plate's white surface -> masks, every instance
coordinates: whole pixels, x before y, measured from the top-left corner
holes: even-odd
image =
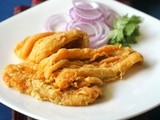
[[[104,120],[125,119],[139,114],[159,105],[160,101],[160,80],[159,76],[160,70],[160,57],[159,53],[160,49],[160,22],[156,19],[136,10],[122,4],[114,1],[102,0],[96,0],[103,3],[104,3],[112,8],[121,14],[129,13],[129,15],[135,14],[140,16],[143,18],[143,22],[141,25],[141,31],[142,35],[141,39],[137,44],[132,47],[144,55],[145,61],[144,65],[140,66],[136,66],[127,73],[123,80],[112,83],[106,86],[105,91],[105,95],[103,99],[97,103],[89,106],[83,107],[72,107],[60,106],[52,103],[39,101],[27,95],[22,94],[12,89],[6,87],[3,82],[2,77],[0,79],[0,101],[6,105],[22,113],[30,116],[37,119],[46,120],[97,120]],[[21,40],[28,35],[32,35],[43,30],[41,25],[44,18],[51,14],[58,13],[66,13],[72,5],[70,0],[52,0],[44,3],[11,18],[5,21],[0,24],[0,67],[2,73],[2,68],[6,65],[10,63],[17,63],[17,58],[13,54],[13,47]]]

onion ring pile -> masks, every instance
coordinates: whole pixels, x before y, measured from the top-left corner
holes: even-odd
[[[59,28],[61,32],[62,31],[68,31],[72,29],[76,29],[81,30],[87,32],[90,38],[90,47],[93,48],[98,48],[106,44],[108,39],[108,33],[113,26],[114,21],[119,17],[118,13],[117,13],[111,9],[107,6],[103,5],[100,3],[88,0],[72,0],[73,7],[69,10],[68,14],[61,13],[59,14],[54,14],[46,18],[43,23],[43,27],[45,31],[58,31],[55,29]],[[62,28],[59,26],[63,26]]]

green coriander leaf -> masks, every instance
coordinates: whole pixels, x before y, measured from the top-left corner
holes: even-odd
[[[135,24],[131,23],[129,23],[125,28],[124,30],[127,36],[130,36],[134,31],[136,27]]]
[[[141,22],[141,18],[138,16],[133,15],[130,19],[130,22],[132,22],[136,24],[139,24]]]
[[[116,24],[116,28],[119,29],[124,29],[124,28],[127,24],[129,21],[125,18],[121,17],[123,18],[118,19]]]
[[[109,32],[109,38],[112,39],[116,39],[118,32],[116,29]]]
[[[135,40],[135,36],[127,36],[126,39],[127,43],[132,44],[130,43],[135,44],[138,42]]]
[[[137,43],[136,38],[140,35],[139,28],[139,23],[141,23],[141,18],[138,16],[133,15],[133,16],[130,17],[127,15],[120,17],[115,21],[114,25],[113,30],[112,29],[109,33],[109,44],[121,44],[123,46],[130,46],[130,44],[134,44]]]
[[[117,38],[117,42],[121,41],[123,39],[124,35],[123,34],[123,30],[122,29],[118,29],[117,32],[117,36],[116,36]]]

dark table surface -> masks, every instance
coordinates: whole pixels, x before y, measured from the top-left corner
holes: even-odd
[[[130,6],[131,5],[137,9],[138,9],[147,13],[159,19],[160,19],[160,0],[128,0],[119,0],[119,1],[128,3],[128,1],[130,2]],[[24,6],[31,7],[32,5],[32,1],[30,0],[0,0],[0,22],[1,22],[10,17],[14,15],[14,7],[22,5]],[[134,118],[134,120],[160,120],[160,107],[158,107],[140,116]],[[13,115],[17,116],[16,115],[18,114],[14,112],[14,114],[13,113],[12,109],[6,106],[1,103],[0,104],[0,120],[13,120]],[[15,119],[16,120],[17,120],[16,116]],[[132,118],[131,120],[133,120]]]

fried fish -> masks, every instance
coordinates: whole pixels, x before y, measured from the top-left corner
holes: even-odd
[[[15,54],[20,58],[24,60],[22,63],[16,64],[11,64],[5,67],[3,71],[3,78],[4,82],[7,86],[12,87],[23,93],[30,95],[37,99],[48,101],[58,104],[62,105],[77,106],[87,105],[95,102],[99,98],[103,95],[103,86],[109,82],[116,80],[121,79],[126,72],[130,68],[135,64],[143,61],[143,56],[136,51],[130,48],[126,47],[122,47],[119,45],[105,45],[99,48],[95,49],[89,48],[89,37],[85,32],[77,30],[72,30],[65,32],[51,32],[41,33],[25,38],[24,40],[17,44],[14,50]]]
[[[85,48],[89,46],[89,39],[88,35],[84,32],[79,30],[71,30],[71,31],[55,33],[55,32],[40,33],[33,36],[28,37],[26,38],[18,44],[16,46],[14,50],[15,54],[20,58],[24,60],[27,60],[32,61],[36,63],[40,62],[43,59],[58,51],[61,48]]]

